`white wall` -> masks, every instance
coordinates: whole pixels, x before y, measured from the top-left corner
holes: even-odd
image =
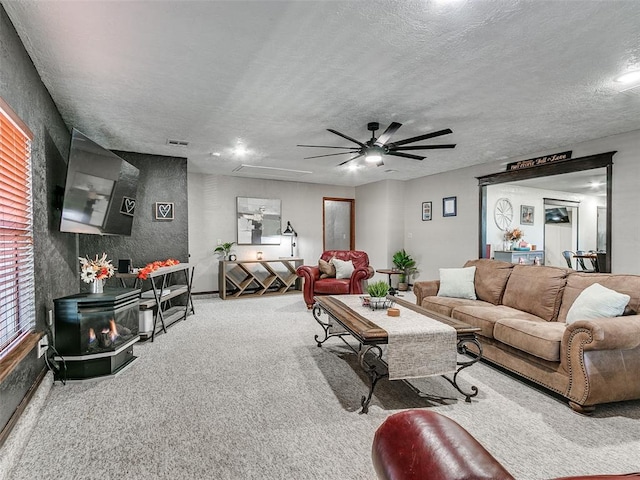
[[[252,179],[215,175],[198,174],[188,174],[189,216],[189,240],[190,262],[195,266],[193,292],[209,292],[218,290],[218,265],[219,257],[213,253],[219,239],[223,242],[236,241],[236,196],[281,199],[282,217],[282,228],[286,228],[286,222],[290,221],[298,234],[294,255],[303,258],[306,264],[316,264],[322,252],[322,197],[355,198],[355,188],[302,183]],[[262,251],[265,259],[291,255],[290,239],[283,236],[281,245],[271,245],[233,246],[238,259],[255,259],[256,251]]]
[[[356,192],[356,249],[367,252],[370,263],[374,270],[393,268],[392,258],[393,254],[404,247],[403,239],[405,230],[404,217],[405,202],[404,198],[405,182],[388,180],[357,187]],[[384,274],[376,274],[370,281],[388,280],[388,276]]]

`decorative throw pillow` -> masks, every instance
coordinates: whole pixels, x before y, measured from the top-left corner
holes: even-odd
[[[440,287],[437,296],[444,297],[449,297],[471,299],[475,300],[477,298],[475,293],[474,282],[476,266],[471,267],[457,268],[444,268],[440,269]]]
[[[578,320],[601,318],[616,317],[622,315],[630,299],[629,295],[620,293],[605,287],[596,282],[582,291],[571,306],[567,314],[566,323],[570,324]]]
[[[351,276],[354,270],[353,262],[351,260],[347,261],[343,261],[338,259],[334,257],[331,262],[335,268],[336,274],[336,279],[349,279]]]
[[[336,270],[333,264],[322,259],[319,259],[319,269],[321,274],[319,278],[335,278],[336,274]]]

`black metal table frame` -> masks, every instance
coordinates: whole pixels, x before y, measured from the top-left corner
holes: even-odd
[[[316,301],[313,308],[313,316],[316,321],[324,330],[324,338],[320,339],[318,335],[313,336],[319,348],[324,342],[333,337],[337,337],[351,350],[356,354],[360,365],[369,378],[370,382],[368,394],[361,397],[361,414],[366,414],[376,385],[380,379],[388,377],[388,365],[382,357],[383,353],[380,345],[387,344],[387,340],[381,341],[364,341],[356,336],[348,325],[347,325]],[[471,398],[479,394],[477,386],[471,386],[471,392],[465,392],[457,383],[458,374],[464,369],[469,367],[479,361],[482,357],[482,347],[476,337],[475,333],[457,333],[457,342],[456,347],[458,355],[469,353],[466,345],[472,342],[478,349],[477,353],[473,352],[473,358],[467,361],[457,361],[457,368],[452,378],[444,374],[440,376],[448,381],[459,392],[465,396],[465,402],[471,403]],[[320,318],[323,312],[331,319],[338,323],[345,331],[330,333],[331,328],[335,328],[333,324],[324,322]],[[343,338],[345,336],[350,336],[358,342],[358,349]],[[367,361],[366,356],[370,352],[373,356],[373,361]],[[403,380],[412,390],[417,391],[415,387],[408,382]],[[378,369],[377,364],[382,365],[382,370]]]

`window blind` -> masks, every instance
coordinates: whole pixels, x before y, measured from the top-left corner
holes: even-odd
[[[31,132],[4,101],[0,97],[0,358],[5,355],[28,333],[35,327],[35,306],[32,203],[31,170]]]

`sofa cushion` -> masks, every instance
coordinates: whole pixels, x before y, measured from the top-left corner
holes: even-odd
[[[573,303],[568,312],[566,318],[566,323],[570,324],[578,320],[585,319],[604,318],[621,316],[630,299],[629,295],[620,293],[602,286],[602,285],[595,283],[583,290]]]
[[[549,322],[541,320],[534,321],[518,318],[505,318],[497,321],[494,328],[494,339],[530,354],[545,360],[556,362],[560,361],[560,347],[562,338],[566,328],[566,324],[555,322]]]
[[[319,294],[337,295],[342,294],[349,294],[350,281],[351,280],[347,279],[325,278],[327,279],[320,279],[315,281],[314,286],[314,293]]]
[[[542,266],[515,265],[507,283],[503,298],[504,305],[538,316],[547,321],[556,321],[564,288],[569,270],[562,268]]]
[[[630,295],[629,309],[636,312],[640,311],[640,275],[593,273],[575,273],[570,273],[567,279],[567,284],[564,290],[561,306],[558,317],[558,321],[565,322],[569,310],[576,299],[584,289],[596,283],[620,293]]]
[[[336,258],[332,258],[331,262],[335,268],[335,277],[338,279],[349,279],[354,271],[354,267],[353,262],[349,260],[345,261]]]
[[[514,266],[512,263],[488,259],[478,259],[467,261],[463,267],[476,266],[475,279],[475,291],[478,299],[497,305],[501,303],[504,291],[508,280]]]
[[[450,316],[475,327],[481,328],[479,335],[488,338],[494,338],[494,326],[497,321],[506,318],[516,318],[531,321],[543,321],[542,319],[531,314],[524,312],[502,305],[495,306],[485,302],[477,302],[480,304],[459,306],[452,311]]]
[[[421,306],[424,308],[446,316],[451,316],[453,309],[460,306],[471,305],[480,305],[485,307],[492,306],[492,304],[478,300],[463,299],[448,297],[427,296],[423,299]]]
[[[331,261],[328,262],[322,259],[319,259],[318,267],[321,273],[320,278],[336,278],[336,271],[335,267]]]
[[[439,269],[440,275],[440,284],[437,296],[442,297],[449,297],[476,300],[476,295],[474,285],[476,266],[464,268],[443,268]]]

